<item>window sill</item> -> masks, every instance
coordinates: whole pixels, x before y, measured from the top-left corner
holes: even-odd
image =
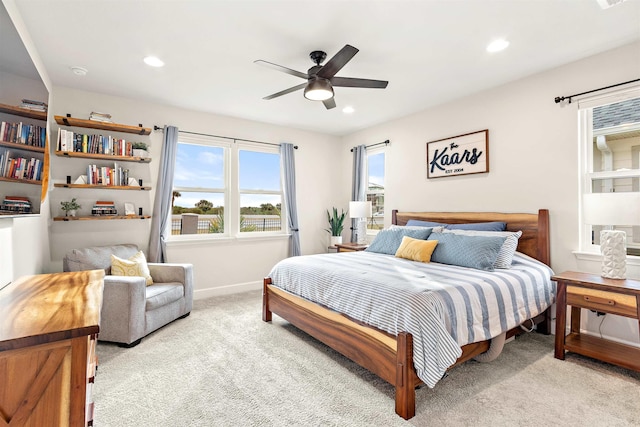
[[[237,242],[264,241],[288,239],[291,234],[269,234],[267,235],[233,236],[220,236],[214,237],[197,235],[174,237],[167,241],[167,246],[201,245],[222,244],[231,244]]]
[[[598,262],[602,262],[602,258],[603,258],[601,254],[597,252],[573,251],[574,256],[579,260],[583,261]],[[640,256],[628,255],[626,259],[627,266],[628,265],[640,267]]]

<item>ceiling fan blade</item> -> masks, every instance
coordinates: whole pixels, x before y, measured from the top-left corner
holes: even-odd
[[[351,60],[359,50],[351,45],[346,45],[327,62],[317,74],[317,76],[323,78],[330,79],[341,69],[345,66],[347,62]]]
[[[333,86],[340,87],[348,87],[371,88],[379,88],[383,89],[387,87],[389,81],[374,80],[357,78],[339,77],[333,77],[330,81]]]
[[[334,98],[333,97],[323,101],[323,103],[326,108],[327,109],[331,109],[336,107],[336,103]]]
[[[307,84],[308,83],[302,83],[302,84],[289,88],[271,95],[267,96],[263,98],[265,100],[269,100],[280,96],[285,95],[304,88]]]
[[[273,69],[279,71],[298,77],[305,79],[309,78],[308,74],[297,71],[266,61],[262,60],[257,60],[253,62]]]

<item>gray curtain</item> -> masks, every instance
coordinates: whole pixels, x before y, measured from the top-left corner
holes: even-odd
[[[178,138],[178,128],[174,126],[165,126],[164,130],[162,152],[156,188],[156,193],[152,217],[150,241],[149,244],[149,258],[150,262],[167,262],[166,241],[167,235],[170,231],[172,193]]]
[[[290,251],[290,256],[297,256],[301,255],[298,221],[296,196],[295,173],[294,146],[289,143],[283,143],[280,145],[281,161],[284,173],[284,188],[285,204],[287,211],[288,224],[291,234]]]
[[[352,196],[351,201],[366,201],[367,180],[366,171],[366,145],[360,145],[353,148],[353,169],[352,192]],[[351,219],[351,242],[356,242],[357,240],[356,232],[358,219]]]

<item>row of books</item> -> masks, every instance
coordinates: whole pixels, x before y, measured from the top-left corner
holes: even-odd
[[[48,106],[45,102],[26,99],[22,99],[22,101],[20,105],[21,108],[27,109],[35,111],[46,112],[48,108]]]
[[[90,213],[95,216],[113,216],[117,215],[117,211],[115,207],[115,203],[112,201],[96,201]]]
[[[78,133],[59,128],[57,140],[57,150],[65,152],[76,152],[96,154],[102,154],[122,156],[132,156],[132,143],[122,139],[115,138],[109,135],[103,135],[95,134],[91,135]]]
[[[31,204],[30,200],[26,197],[16,196],[5,196],[4,200],[0,206],[0,211],[7,213],[31,213]]]
[[[114,161],[114,167],[100,166],[93,164],[87,166],[87,184],[96,185],[119,186],[127,186],[129,181],[129,170],[118,166],[119,165]]]
[[[13,123],[3,121],[0,125],[0,140],[6,142],[10,142],[28,145],[38,147],[45,147],[46,139],[46,127],[21,122]]]
[[[0,177],[19,179],[40,181],[42,177],[43,161],[36,158],[13,157],[9,149],[0,155]]]

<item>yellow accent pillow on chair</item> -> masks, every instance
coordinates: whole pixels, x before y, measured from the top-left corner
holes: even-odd
[[[118,257],[112,254],[111,257],[111,275],[122,276],[140,276],[145,278],[147,287],[148,286],[154,283],[150,273],[144,253],[141,251],[138,252],[126,260]]]
[[[429,263],[432,255],[438,242],[437,240],[424,240],[416,239],[406,236],[404,236],[400,245],[395,254],[396,257],[398,257],[420,262]]]

